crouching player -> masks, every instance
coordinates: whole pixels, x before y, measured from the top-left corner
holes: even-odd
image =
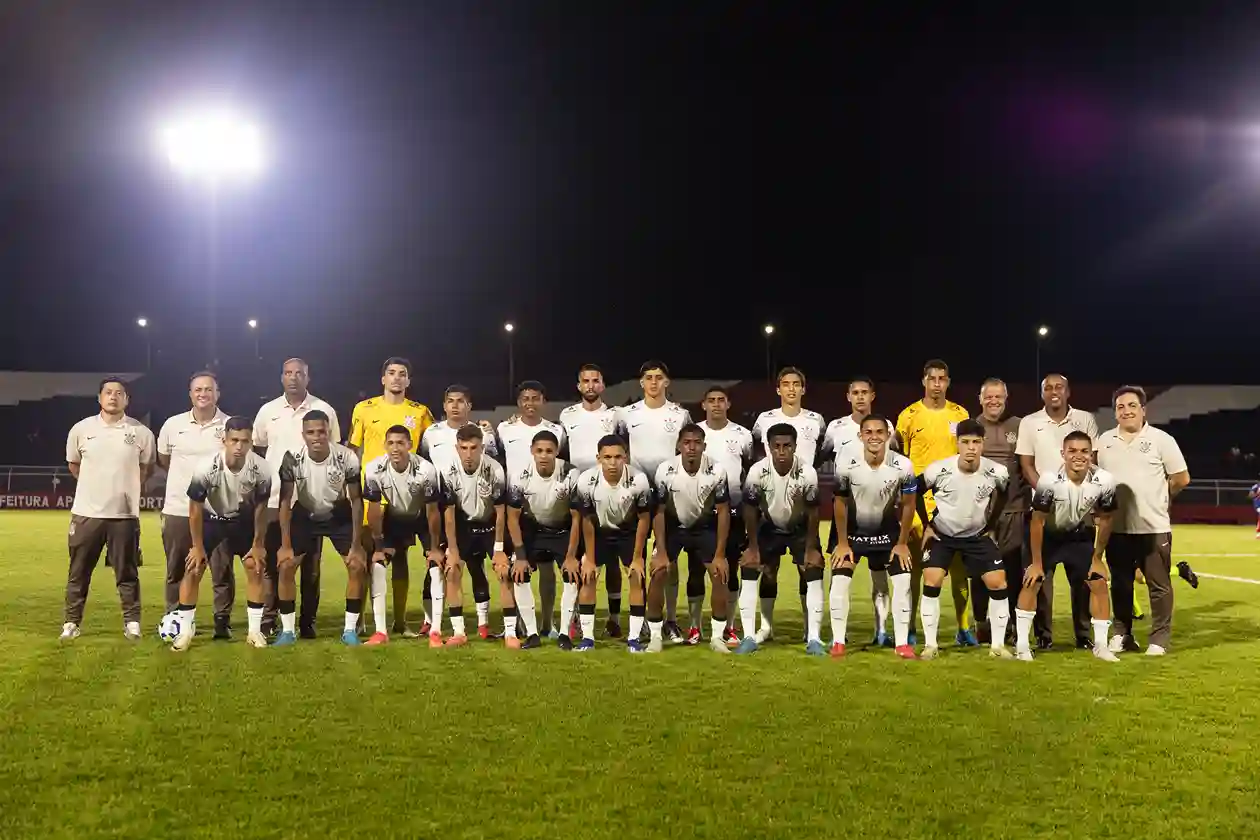
[[[859,434],[860,449],[850,446],[837,456],[833,524],[837,545],[831,556],[832,579],[830,593],[830,609],[833,639],[831,656],[844,657],[851,586],[856,563],[865,556],[873,579],[877,572],[889,571],[891,579],[895,651],[898,656],[908,659],[917,658],[908,641],[911,613],[911,572],[913,565],[908,543],[914,523],[917,482],[910,459],[888,449],[889,429],[887,421],[879,415],[869,415],[860,423]]]
[[[561,602],[561,627],[567,628],[577,606],[580,572],[577,557],[581,528],[578,506],[575,502],[579,474],[575,467],[557,457],[560,446],[558,435],[549,429],[534,434],[530,450],[531,460],[520,473],[509,478],[507,494],[507,528],[514,550],[514,560],[505,573],[509,576],[517,611],[524,624],[527,638],[520,646],[527,649],[540,647],[534,596],[531,585],[531,574],[547,563],[560,565],[564,586]],[[558,638],[558,646],[563,650],[572,650],[572,640],[567,631]]]
[[[384,441],[385,453],[371,460],[364,468],[363,497],[367,504],[367,516],[373,550],[370,572],[370,588],[375,631],[366,644],[375,645],[388,643],[386,600],[386,567],[393,566],[395,581],[408,578],[408,551],[418,540],[426,554],[426,568],[432,568],[430,590],[437,613],[436,623],[430,628],[430,647],[441,646],[441,607],[443,603],[443,582],[441,576],[442,553],[432,535],[441,535],[440,490],[437,470],[431,463],[412,452],[411,432],[405,425],[394,425],[386,431]],[[395,616],[395,626],[405,628],[405,616]]]
[[[354,646],[360,644],[356,628],[361,614],[366,575],[366,554],[361,543],[363,515],[360,481],[360,462],[352,450],[329,439],[329,417],[318,409],[304,415],[302,422],[303,447],[296,452],[286,452],[279,469],[280,489],[279,518],[281,545],[277,555],[279,569],[278,596],[282,631],[272,644],[289,645],[296,643],[295,627],[296,573],[303,556],[315,550],[320,540],[327,537],[344,562],[348,573],[343,643]]]
[[[728,481],[724,467],[705,454],[706,440],[704,429],[695,424],[687,424],[680,430],[677,443],[680,454],[660,465],[655,476],[656,510],[653,519],[655,546],[650,568],[647,612],[650,637],[647,652],[662,651],[664,625],[662,614],[670,569],[677,563],[681,552],[685,550],[693,565],[702,563],[711,581],[712,627],[710,649],[723,654],[730,653],[722,638],[726,623],[728,566],[726,556],[731,517]]]
[[[265,648],[268,643],[261,631],[263,600],[264,541],[267,527],[267,501],[271,492],[270,472],[264,460],[252,450],[252,422],[246,417],[232,417],[225,422],[223,449],[197,465],[188,488],[191,547],[187,555],[185,573],[180,584],[178,611],[181,630],[171,646],[177,651],[188,650],[195,633],[194,619],[199,585],[211,555],[217,555],[228,565],[239,555],[243,560],[248,580],[248,645]]]
[[[1036,614],[1037,594],[1046,576],[1053,576],[1056,566],[1063,565],[1073,592],[1086,585],[1089,591],[1094,656],[1105,661],[1119,661],[1108,647],[1110,609],[1104,551],[1111,533],[1112,512],[1117,508],[1115,480],[1110,473],[1092,464],[1092,441],[1086,433],[1074,430],[1065,436],[1062,450],[1064,465],[1056,473],[1044,473],[1039,478],[1034,495],[1030,537],[1031,562],[1026,571],[1016,610],[1016,658],[1027,661],[1034,659],[1029,644],[1030,629]]]
[[[750,543],[740,561],[741,582],[739,604],[743,635],[736,653],[747,654],[756,651],[760,644],[773,638],[773,611],[778,589],[777,575],[782,554],[790,553],[795,563],[803,566],[801,573],[806,583],[806,653],[820,656],[826,653],[820,638],[823,598],[822,586],[823,562],[819,542],[819,483],[816,470],[796,456],[797,430],[791,424],[781,423],[770,427],[765,435],[769,455],[750,467],[745,485],[742,514]],[[754,631],[759,595],[761,606],[761,629]]]

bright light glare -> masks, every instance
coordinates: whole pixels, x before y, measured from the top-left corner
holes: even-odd
[[[139,327],[144,328],[148,326],[148,320],[144,317],[139,317],[136,322]]]
[[[254,329],[258,327],[258,321],[255,319],[249,319],[247,323],[250,328]]]
[[[172,168],[182,176],[213,181],[230,178],[243,179],[256,176],[262,171],[265,161],[262,137],[259,128],[238,116],[226,111],[209,111],[201,113],[186,114],[164,125],[159,131],[159,140],[162,151]]]
[[[1038,328],[1037,332],[1038,336],[1043,338],[1047,336],[1050,330],[1047,326],[1042,325]]]
[[[515,328],[514,324],[511,322],[506,322],[504,325],[504,330],[509,333],[513,332]]]
[[[770,324],[766,324],[763,328],[765,335],[769,336],[774,334],[775,330],[774,325]]]

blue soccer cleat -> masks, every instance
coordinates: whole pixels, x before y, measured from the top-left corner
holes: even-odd
[[[270,644],[273,646],[283,646],[294,645],[297,641],[295,633],[291,631],[281,631]]]
[[[917,647],[917,633],[912,630],[908,633],[907,640],[907,644],[912,647]]]
[[[875,635],[871,644],[876,647],[893,647],[893,640],[885,631],[879,630]]]
[[[344,644],[350,646],[356,646],[361,644],[359,636],[356,630],[344,630],[341,639]]]
[[[980,644],[973,630],[968,629],[956,631],[955,643],[959,646],[964,647],[975,647]]]
[[[734,651],[737,654],[750,654],[756,652],[759,648],[757,641],[751,636],[744,637]]]
[[[820,640],[811,640],[806,645],[805,651],[808,656],[825,656],[828,652]]]
[[[583,638],[576,646],[574,650],[578,652],[588,652],[594,650],[596,646],[594,639],[588,638]]]
[[[633,654],[639,654],[647,652],[647,648],[646,645],[637,639],[628,639],[626,643],[627,651]]]

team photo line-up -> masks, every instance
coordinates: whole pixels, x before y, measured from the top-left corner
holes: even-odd
[[[938,657],[942,586],[949,577],[960,647],[987,645],[992,657],[1032,660],[1032,648],[1050,649],[1053,573],[1062,565],[1068,580],[1076,645],[1104,661],[1140,648],[1133,637],[1135,581],[1149,586],[1151,629],[1145,653],[1162,656],[1170,647],[1173,604],[1170,502],[1190,481],[1185,459],[1172,436],[1146,423],[1144,390],[1123,385],[1112,395],[1117,427],[1101,434],[1091,413],[1070,407],[1068,378],[1052,373],[1041,382],[1044,409],[1024,418],[1006,414],[1007,386],[996,378],[983,382],[976,417],[947,398],[949,366],[935,359],[923,367],[924,396],[891,421],[874,412],[875,385],[862,376],[848,384],[851,413],[830,422],[802,406],[806,376],[790,366],[776,377],[780,407],[760,414],[750,430],[730,420],[730,394],[718,385],[704,392],[702,423],[668,398],[669,369],[657,360],[640,368],[641,401],[619,408],[603,403],[603,372],[593,364],[578,370],[579,402],[562,410],[558,422],[541,417],[545,388],[534,380],[519,384],[516,414],[496,427],[471,421],[471,392],[460,384],[445,389],[442,421],[407,395],[411,365],[395,356],[381,366],[382,395],[357,403],[344,446],[335,409],[309,392],[309,365],[295,357],[282,365],[283,393],[250,419],[221,412],[216,374],[201,371],[190,378],[191,409],[166,420],[157,436],[127,413],[127,383],[107,377],[99,389],[100,412],[73,425],[65,456],[77,483],[71,515],[63,640],[78,638],[90,581],[103,549],[116,578],[127,639],[140,639],[139,518],[141,487],[156,462],[169,471],[162,518],[166,610],[158,633],[180,652],[192,645],[200,579],[211,570],[215,639],[230,639],[237,556],[246,570],[249,646],[284,646],[315,635],[322,544],[327,537],[348,569],[343,643],[358,646],[368,599],[374,628],[365,644],[380,645],[395,637],[428,639],[430,648],[468,644],[463,578],[469,576],[479,635],[518,649],[538,648],[548,637],[564,650],[594,649],[598,577],[606,579],[606,638],[621,638],[622,566],[629,581],[626,648],[635,653],[660,652],[666,642],[699,645],[707,578],[710,583],[711,650],[750,654],[773,638],[779,564],[787,554],[798,567],[806,654],[845,657],[853,570],[865,558],[871,579],[876,645],[907,659]],[[406,623],[411,548],[418,544],[424,556],[424,622],[416,633]],[[830,465],[835,491],[829,545],[821,546],[819,467]],[[678,625],[679,559],[686,552],[689,631]],[[491,580],[487,559],[499,588],[503,633],[490,633]],[[822,643],[824,602],[829,602],[831,645]],[[1184,561],[1178,574],[1195,587],[1198,579]],[[386,589],[393,588],[394,622],[388,625]],[[541,612],[531,582],[537,575]]]

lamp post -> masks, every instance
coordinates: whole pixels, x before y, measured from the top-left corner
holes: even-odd
[[[766,357],[766,367],[767,381],[772,382],[774,376],[773,369],[772,338],[775,332],[775,326],[772,324],[764,324],[763,331],[765,337]]]
[[[146,350],[146,360],[145,369],[146,373],[151,372],[151,363],[152,359],[151,346],[151,335],[148,329],[149,322],[146,317],[140,316],[136,321],[137,326],[140,328],[144,337]]]
[[[1042,343],[1048,337],[1050,330],[1048,326],[1044,325],[1040,325],[1036,331],[1036,347],[1035,382],[1039,385],[1041,380],[1040,365]]]
[[[514,338],[515,326],[513,322],[509,321],[504,324],[504,330],[506,335],[508,352],[509,393],[509,403],[515,402],[515,373],[514,350]]]
[[[250,329],[254,339],[254,358],[256,362],[261,362],[260,343],[260,334],[259,323],[257,319],[252,318],[248,320],[247,324]]]

